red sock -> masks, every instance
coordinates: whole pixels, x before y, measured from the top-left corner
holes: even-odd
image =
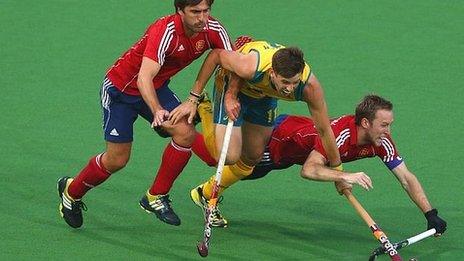
[[[171,140],[164,151],[161,164],[154,182],[149,191],[151,195],[163,195],[168,193],[176,179],[182,171],[188,162],[191,156],[191,149],[179,146],[175,142]]]
[[[194,141],[192,145],[192,151],[204,162],[209,166],[215,166],[217,165],[217,161],[212,157],[207,148],[202,134],[198,133],[197,134]]]
[[[111,173],[110,173],[105,169],[100,160],[103,153],[90,159],[86,167],[84,167],[78,175],[74,178],[73,182],[69,185],[68,189],[68,193],[72,198],[77,199],[81,199],[85,195],[87,191],[96,186],[100,184],[110,177]]]

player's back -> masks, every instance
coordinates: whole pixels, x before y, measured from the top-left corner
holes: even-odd
[[[314,148],[318,135],[317,130],[312,119],[308,117],[291,115],[284,115],[285,119],[277,126],[274,129],[269,146],[272,158],[275,163],[284,164],[290,163],[293,164],[303,164],[309,154]],[[281,114],[278,119],[283,116]]]

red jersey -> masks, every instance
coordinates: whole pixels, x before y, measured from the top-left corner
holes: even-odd
[[[306,160],[310,152],[313,150],[320,152],[324,157],[327,157],[320,138],[311,118],[300,116],[289,116],[279,124],[274,130],[269,145],[269,149],[271,156],[273,162],[279,165],[296,164],[302,165]],[[389,136],[382,138],[382,146],[369,145],[357,146],[357,129],[355,123],[354,115],[346,115],[331,121],[331,127],[334,133],[342,162],[348,162],[369,157],[379,157],[390,170],[394,169],[398,165],[403,162],[397,151],[392,138]]]
[[[216,48],[232,50],[232,46],[227,32],[219,22],[210,17],[203,31],[190,38],[185,35],[181,18],[179,14],[173,14],[159,19],[149,26],[142,38],[121,56],[112,66],[107,72],[107,76],[116,87],[123,92],[130,95],[140,95],[137,85],[137,79],[143,56],[147,57],[159,63],[161,68],[157,75],[154,77],[153,82],[155,89],[160,87],[175,74],[187,66],[193,61],[201,56],[206,50]]]

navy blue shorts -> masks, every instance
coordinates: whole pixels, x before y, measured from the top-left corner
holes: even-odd
[[[153,120],[153,115],[141,96],[135,96],[122,93],[119,89],[115,87],[109,79],[105,76],[100,93],[102,110],[103,110],[103,123],[104,137],[106,141],[117,143],[133,142],[133,126],[135,121],[139,115],[141,116],[151,124]],[[163,86],[156,90],[159,102],[164,109],[171,111],[182,103],[172,90],[168,87],[169,81],[166,81]]]

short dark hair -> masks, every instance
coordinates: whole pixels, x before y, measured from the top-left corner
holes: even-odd
[[[370,94],[365,96],[361,102],[357,106],[355,112],[355,122],[358,127],[361,123],[361,120],[364,118],[368,119],[371,123],[375,118],[376,112],[381,109],[391,111],[393,110],[393,104],[389,101],[377,95],[373,94]]]
[[[174,0],[175,11],[184,10],[185,7],[188,6],[195,6],[199,4],[203,0]],[[214,1],[215,0],[206,0],[207,4],[211,7]]]
[[[288,48],[283,48],[276,51],[272,58],[272,67],[275,73],[285,78],[289,78],[293,77],[297,74],[302,72],[305,66],[304,56],[302,51],[296,47],[286,47]]]

